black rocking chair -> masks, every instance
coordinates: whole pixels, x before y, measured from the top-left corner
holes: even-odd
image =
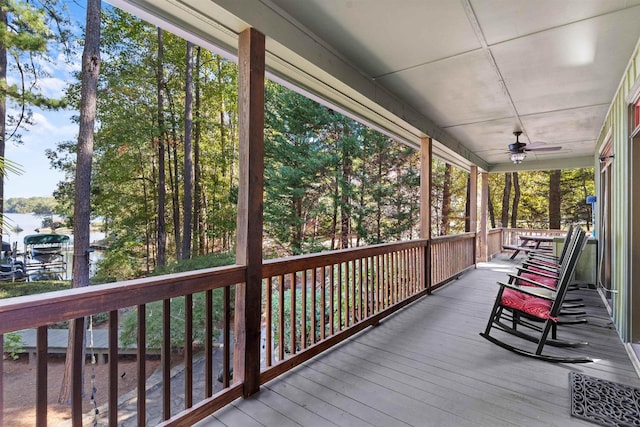
[[[518,354],[551,362],[562,363],[586,363],[594,361],[586,357],[576,357],[553,355],[543,352],[546,344],[557,347],[573,347],[586,344],[581,342],[568,342],[557,339],[557,324],[564,299],[572,279],[576,264],[587,240],[584,230],[578,229],[571,241],[567,241],[568,246],[565,258],[560,266],[557,282],[555,289],[526,277],[511,275],[509,283],[499,282],[500,287],[486,329],[480,335],[493,343]],[[517,347],[490,335],[492,328],[506,332],[518,338],[536,343],[538,347],[533,351]]]

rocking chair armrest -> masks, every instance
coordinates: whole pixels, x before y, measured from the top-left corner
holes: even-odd
[[[520,286],[516,284],[518,280],[519,281],[523,281],[528,283],[534,285],[534,287],[537,287],[553,291],[555,292],[555,289],[546,284],[530,279],[516,275],[510,273],[509,276],[510,277],[509,284],[515,286]],[[528,287],[532,287],[530,286],[525,286]]]
[[[498,284],[502,287],[509,288],[528,295],[539,298],[551,301],[555,301],[556,297],[556,292],[550,289],[527,286],[520,286],[515,284],[502,282],[499,281]]]
[[[528,261],[546,262],[551,263],[559,263],[560,259],[559,257],[550,254],[538,253],[533,252],[533,253],[528,254],[530,255],[525,259]]]
[[[562,265],[557,263],[538,259],[525,259],[522,263],[523,265],[528,264],[533,264],[537,267],[543,268],[547,270],[552,271],[556,270],[561,267],[559,266]]]
[[[533,262],[523,262],[521,267],[515,267],[519,269],[521,268],[525,268],[530,269],[534,267],[546,274],[552,274],[556,276],[556,277],[559,276],[558,272],[558,268],[548,266],[548,265],[541,264],[537,264]]]
[[[528,269],[528,268],[519,267],[517,268],[518,272],[518,276],[519,275],[523,272],[524,272],[551,279],[556,279],[556,280],[560,277],[556,274],[551,274],[546,272],[542,272]]]

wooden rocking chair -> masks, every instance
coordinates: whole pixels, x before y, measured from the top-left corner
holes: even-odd
[[[509,283],[499,282],[500,287],[486,329],[480,335],[493,343],[518,354],[547,361],[559,363],[586,363],[594,361],[586,357],[555,356],[550,354],[542,353],[546,344],[558,347],[573,347],[587,343],[569,342],[558,340],[556,336],[557,331],[556,327],[564,299],[573,275],[577,262],[586,242],[586,236],[583,230],[579,229],[567,248],[566,260],[561,265],[555,289],[537,281],[518,276],[511,276]],[[495,337],[490,335],[492,328],[501,330],[521,339],[534,342],[538,345],[535,351],[530,351],[507,343]],[[526,328],[526,332],[519,328]]]

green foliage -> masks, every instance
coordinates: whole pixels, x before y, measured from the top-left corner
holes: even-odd
[[[70,289],[72,285],[67,281],[46,281],[22,282],[0,281],[0,299],[27,295],[31,295],[61,290]]]
[[[69,21],[61,12],[61,2],[54,0],[42,0],[35,4],[29,1],[10,0],[2,2],[1,6],[7,18],[6,25],[0,22],[0,43],[6,48],[8,64],[3,71],[15,77],[16,83],[4,81],[0,89],[5,96],[10,106],[15,108],[19,113],[6,115],[8,129],[1,129],[6,135],[2,143],[13,139],[17,142],[21,142],[21,137],[18,131],[26,128],[33,123],[32,114],[28,107],[32,105],[47,109],[57,109],[65,106],[65,100],[51,98],[45,95],[40,81],[49,76],[47,70],[47,63],[59,60],[58,53],[68,51],[65,46],[69,36]],[[7,78],[5,73],[1,79]]]
[[[144,259],[141,254],[137,252],[134,245],[127,245],[122,247],[111,247],[105,253],[103,258],[98,261],[96,269],[96,273],[90,280],[91,284],[96,284],[107,283],[126,280],[144,275]]]
[[[153,274],[154,276],[158,275],[174,273],[191,271],[222,266],[235,264],[235,255],[229,251],[224,253],[213,253],[196,257],[186,260],[178,260],[167,265],[155,269]]]
[[[593,168],[585,168],[583,169],[566,169],[562,171],[560,187],[561,201],[561,223],[563,227],[567,224],[572,223],[584,224],[588,229],[591,225],[591,206],[586,203],[586,196],[594,194],[595,188]],[[528,171],[517,173],[520,181],[521,197],[518,209],[518,227],[525,228],[548,228],[549,220],[549,209],[548,205],[549,193],[549,171]],[[494,211],[494,215],[498,223],[501,216],[502,206],[502,198],[504,186],[504,174],[489,174],[489,191]],[[513,189],[510,196],[513,201]]]
[[[274,345],[278,346],[281,339],[284,339],[283,345],[286,353],[291,353],[291,290],[284,290],[284,308],[283,312],[284,320],[283,338],[280,333],[278,326],[273,326]],[[314,312],[316,318],[315,329],[316,337],[320,337],[320,316],[328,313],[322,313],[318,303],[314,310],[310,303],[312,290],[307,288],[306,295],[306,336],[307,338],[305,347],[311,345],[311,332],[312,332],[310,320]],[[302,310],[302,299],[303,295],[300,289],[298,289],[295,296],[295,319],[296,341],[296,351],[301,350]],[[279,325],[280,319],[280,310],[278,293],[276,289],[272,290],[273,298],[272,303],[273,307],[272,320],[272,325]],[[321,295],[321,291],[316,289],[316,301],[320,301]]]
[[[19,358],[19,354],[23,352],[23,348],[26,344],[22,339],[20,335],[16,332],[12,332],[4,334],[4,353],[13,360],[17,360]]]
[[[159,301],[146,305],[146,340],[148,348],[160,348],[162,344],[163,303]],[[171,347],[177,349],[184,348],[185,314],[185,297],[171,298],[170,305],[170,324]],[[201,292],[193,295],[193,337],[194,343],[202,343],[205,338],[205,294]],[[137,309],[132,309],[123,316],[120,337],[123,347],[129,347],[137,341]],[[212,316],[214,325],[221,322],[223,314],[223,289],[216,289],[212,291],[213,303],[213,309]],[[219,336],[220,330],[215,330],[214,339]]]
[[[22,213],[26,214],[30,213],[34,213],[38,215],[50,215],[56,213],[56,200],[52,197],[33,197],[29,198],[9,198],[4,201],[4,205],[5,213]]]

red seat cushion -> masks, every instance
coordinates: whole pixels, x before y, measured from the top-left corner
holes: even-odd
[[[504,307],[506,307],[521,311],[535,317],[542,319],[550,319],[557,322],[557,318],[550,316],[550,312],[552,304],[551,301],[526,294],[510,288],[506,288],[503,293],[500,304]]]

